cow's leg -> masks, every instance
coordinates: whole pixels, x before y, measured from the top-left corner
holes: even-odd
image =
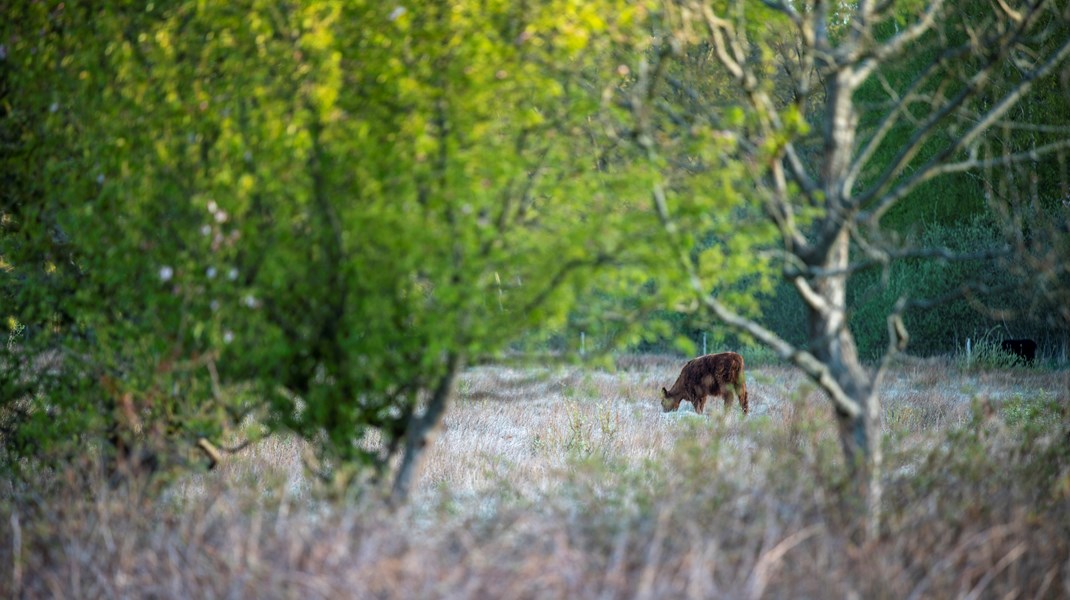
[[[748,405],[747,400],[742,391],[746,389],[736,384],[728,384],[726,387],[725,402],[725,409],[729,411],[734,403],[738,402],[745,416],[748,411]]]
[[[686,397],[692,404],[696,413],[702,413],[702,408],[701,403],[704,401],[700,391],[694,387],[689,388]]]

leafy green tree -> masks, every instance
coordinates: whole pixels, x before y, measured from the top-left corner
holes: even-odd
[[[4,27],[5,136],[20,139],[4,170],[40,174],[17,181],[4,206],[5,303],[5,319],[29,330],[6,354],[5,386],[23,386],[3,408],[19,415],[8,435],[28,450],[42,442],[65,449],[112,429],[143,444],[155,428],[167,448],[216,439],[253,410],[263,423],[295,432],[313,444],[317,469],[345,483],[365,465],[381,477],[396,463],[392,492],[399,501],[408,495],[421,454],[447,406],[456,375],[468,360],[496,353],[529,329],[559,325],[580,293],[598,283],[597,266],[643,263],[654,221],[646,222],[619,168],[592,159],[609,144],[595,120],[604,91],[590,82],[616,79],[607,46],[621,40],[640,11],[625,2],[421,2],[397,4],[358,1],[290,4],[249,0],[237,3],[67,3],[59,7],[19,6]],[[48,346],[64,349],[55,387],[45,384],[33,364]]]
[[[979,3],[964,11],[945,3],[816,2],[665,2],[655,23],[656,37],[636,70],[638,77],[621,99],[633,116],[635,139],[661,177],[652,187],[654,204],[690,282],[690,290],[716,318],[768,345],[811,377],[829,396],[839,425],[841,444],[867,513],[867,533],[878,534],[881,489],[880,382],[889,358],[906,347],[908,335],[901,315],[912,305],[933,301],[903,295],[886,315],[888,338],[885,357],[875,370],[862,363],[849,319],[848,286],[852,274],[912,258],[953,262],[999,258],[1008,254],[1007,247],[968,253],[907,243],[883,219],[929,182],[951,175],[1017,165],[1065,150],[1070,144],[1060,131],[1045,132],[1045,115],[1022,110],[1049,82],[1065,76],[1070,39],[1058,24],[1066,22],[1065,8],[1056,2]],[[750,302],[722,291],[721,282],[748,273],[757,276],[773,267],[791,283],[805,310],[806,344],[794,345],[761,324],[750,310]],[[689,60],[695,47],[706,50],[716,79],[732,81],[731,93],[710,97],[699,90],[706,84],[665,77],[671,63]],[[1001,127],[1032,126],[1036,144],[989,154],[983,150]],[[707,231],[694,212],[703,210],[726,223],[712,252],[696,252],[695,233]],[[699,178],[722,177],[722,184],[701,187],[706,197],[691,197],[692,170]],[[872,84],[884,91],[880,102],[863,101],[860,92]],[[758,234],[760,223],[773,230],[774,244]],[[978,291],[981,285],[971,281],[956,294]],[[680,169],[682,159],[700,168]]]

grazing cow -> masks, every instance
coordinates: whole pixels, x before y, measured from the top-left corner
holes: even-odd
[[[1010,339],[1001,341],[1001,348],[1003,352],[1017,356],[1026,363],[1032,363],[1036,356],[1037,343],[1033,340],[1029,339]]]
[[[676,410],[684,399],[692,403],[697,413],[702,414],[708,396],[722,396],[726,410],[732,406],[733,397],[737,397],[744,414],[748,413],[748,399],[743,357],[733,351],[702,356],[689,361],[683,368],[678,378],[669,391],[662,387],[663,394],[662,405],[665,412]]]

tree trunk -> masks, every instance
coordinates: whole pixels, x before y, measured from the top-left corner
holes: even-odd
[[[405,434],[405,450],[393,484],[390,501],[396,506],[404,503],[408,500],[414,478],[423,457],[423,453],[429,442],[429,438],[441,421],[446,409],[456,376],[462,367],[462,360],[459,353],[451,353],[447,361],[447,366],[424,411],[413,411]]]
[[[849,241],[847,231],[843,230],[831,245],[820,266],[826,272],[845,273],[811,279],[810,286],[824,304],[807,303],[808,320],[811,351],[828,369],[845,394],[859,405],[861,411],[853,416],[837,409],[836,413],[841,445],[854,486],[854,490],[865,503],[867,537],[873,539],[879,534],[881,495],[880,474],[882,458],[880,428],[880,404],[873,374],[860,363],[854,338],[846,324],[846,294]]]

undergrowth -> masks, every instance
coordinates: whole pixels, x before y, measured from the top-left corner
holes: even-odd
[[[1001,401],[979,398],[966,407],[960,420],[936,432],[914,417],[888,422],[883,527],[879,540],[865,541],[825,404],[806,385],[773,374],[774,384],[789,388],[776,405],[758,403],[756,413],[745,419],[732,414],[671,418],[660,415],[646,396],[621,398],[605,379],[583,377],[581,390],[542,399],[558,418],[517,433],[521,459],[501,458],[478,493],[466,495],[445,480],[415,504],[396,510],[373,498],[337,500],[313,491],[297,491],[269,470],[253,478],[243,464],[225,465],[217,472],[192,476],[162,497],[138,479],[107,482],[88,456],[36,484],[4,481],[0,491],[0,597],[141,597],[384,598],[435,597],[583,598],[588,597],[829,598],[1061,597],[1070,593],[1070,419],[1066,393],[1023,389]],[[552,454],[564,462],[542,474],[519,470]],[[471,418],[506,408],[482,399]],[[478,428],[466,412],[452,427]],[[525,478],[547,477],[546,486],[529,486]]]

